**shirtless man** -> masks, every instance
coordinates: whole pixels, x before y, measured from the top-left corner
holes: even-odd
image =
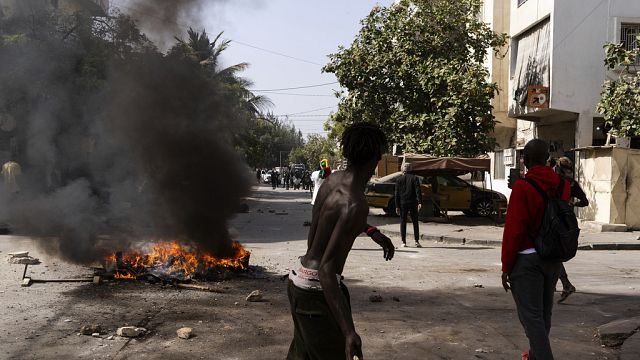
[[[394,253],[394,247],[390,240],[375,229],[367,226],[366,221],[369,209],[364,193],[366,185],[372,174],[386,144],[385,136],[378,127],[368,123],[357,123],[346,129],[342,138],[343,155],[349,162],[347,170],[335,173],[326,179],[319,191],[312,213],[312,224],[309,232],[307,252],[294,267],[289,276],[288,293],[294,325],[294,337],[287,356],[288,360],[309,359],[363,359],[361,339],[355,330],[352,317],[348,290],[341,280],[341,275],[349,252],[356,237],[364,231],[383,247],[385,260],[390,260]]]

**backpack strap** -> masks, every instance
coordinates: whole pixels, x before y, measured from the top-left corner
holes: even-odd
[[[541,195],[545,202],[546,203],[547,202],[549,197],[547,193],[534,181],[532,179],[524,177],[526,178],[522,179],[534,187],[535,190]]]

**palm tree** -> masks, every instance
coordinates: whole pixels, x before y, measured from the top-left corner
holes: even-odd
[[[211,79],[216,80],[232,93],[241,99],[241,107],[254,116],[258,116],[274,104],[265,96],[255,94],[248,89],[254,84],[249,80],[238,75],[249,67],[248,63],[244,62],[229,66],[225,68],[220,69],[219,58],[220,54],[230,46],[231,40],[221,40],[222,31],[211,42],[205,30],[198,32],[189,27],[188,32],[188,40],[186,41],[176,37],[177,43],[169,52],[170,55],[177,55],[189,58],[198,63],[206,70]]]

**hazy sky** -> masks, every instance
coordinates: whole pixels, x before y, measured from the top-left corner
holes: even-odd
[[[327,55],[336,51],[339,45],[349,46],[360,27],[360,20],[365,17],[376,4],[386,6],[394,2],[390,0],[237,0],[218,1],[210,0],[199,10],[202,20],[179,19],[181,25],[205,28],[212,36],[224,30],[223,37],[234,41],[223,57],[223,62],[227,65],[240,62],[248,62],[252,66],[243,74],[255,83],[254,90],[287,88],[335,82],[333,74],[323,74],[320,69],[328,60]],[[338,83],[325,86],[304,89],[276,91],[280,93],[314,95],[310,96],[300,96],[261,92],[274,102],[273,113],[279,115],[294,114],[289,117],[304,134],[323,132],[322,125],[327,115],[336,108],[337,100],[332,94],[334,89],[339,89]],[[254,48],[254,46],[300,59],[296,60]],[[125,4],[130,0],[112,0],[112,5]]]

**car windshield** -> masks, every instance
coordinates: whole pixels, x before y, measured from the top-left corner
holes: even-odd
[[[442,186],[448,186],[452,187],[454,186],[461,187],[465,187],[469,186],[469,184],[455,176],[438,176],[438,184]]]

